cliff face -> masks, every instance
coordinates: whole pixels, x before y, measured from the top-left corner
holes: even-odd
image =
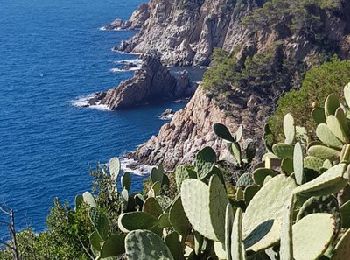
[[[151,0],[149,4],[150,16],[145,22],[141,30],[136,36],[129,40],[123,42],[117,49],[121,51],[140,53],[144,53],[151,50],[155,50],[162,54],[162,62],[171,65],[185,66],[194,65],[208,65],[210,61],[210,57],[215,47],[222,47],[230,52],[236,43],[244,41],[245,33],[240,25],[240,19],[255,7],[260,6],[266,0],[244,0],[246,1],[225,0]]]
[[[143,64],[140,70],[136,71],[134,75],[131,79],[121,82],[116,88],[112,88],[104,92],[98,93],[87,102],[91,105],[97,105],[95,104],[105,105],[112,110],[129,108],[145,104],[146,103],[155,103],[166,100],[176,100],[176,99],[190,96],[194,93],[195,89],[187,74],[182,74],[176,77],[170,73],[167,67],[163,66],[158,58],[151,55],[143,55]]]
[[[299,87],[303,71],[321,61],[321,56],[336,53],[342,58],[350,58],[350,3],[346,0],[342,1],[341,9],[331,10],[320,10],[311,5],[310,10],[320,17],[320,29],[316,32],[325,38],[321,41],[317,41],[314,35],[309,35],[303,32],[295,33],[284,26],[285,21],[277,20],[273,25],[269,24],[256,31],[252,30],[246,25],[242,26],[242,18],[251,14],[254,9],[262,5],[264,1],[239,1],[217,0],[181,1],[151,0],[150,5],[150,17],[146,22],[140,33],[120,46],[122,50],[137,52],[144,52],[156,48],[162,55],[163,62],[176,65],[207,64],[214,47],[222,47],[230,52],[234,52],[239,66],[244,67],[246,60],[256,56],[259,62],[259,54],[269,53],[272,58],[268,65],[268,71],[273,81],[275,71],[282,73],[284,77],[284,81],[271,84],[261,83],[264,79],[257,77],[254,82],[250,79],[237,86],[230,86],[230,92],[229,97],[216,93],[211,93],[200,87],[185,108],[176,113],[171,122],[164,125],[157,136],[152,137],[149,141],[139,147],[133,156],[142,163],[151,164],[163,163],[169,170],[177,164],[190,162],[193,158],[195,153],[205,146],[212,146],[222,158],[226,155],[222,142],[216,138],[212,130],[213,123],[221,122],[227,125],[232,132],[242,124],[244,128],[244,138],[252,138],[258,143],[258,156],[263,153],[262,136],[264,124],[269,116],[274,110],[277,98],[292,87]],[[228,105],[223,102],[229,100]]]

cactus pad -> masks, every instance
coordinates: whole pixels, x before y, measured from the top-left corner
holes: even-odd
[[[293,161],[293,167],[296,181],[298,185],[302,185],[305,181],[304,168],[304,162],[303,151],[301,146],[300,143],[297,143],[294,148]]]
[[[294,148],[293,145],[287,144],[278,143],[273,145],[272,148],[273,153],[279,158],[282,159],[288,158],[292,159],[293,157],[293,152]]]
[[[187,234],[191,226],[186,216],[180,197],[174,201],[174,202],[169,212],[169,220],[175,231],[179,233],[181,235]]]
[[[89,207],[93,208],[96,207],[96,203],[94,198],[92,194],[88,192],[84,192],[82,195],[84,203],[86,203]]]
[[[318,259],[326,250],[332,239],[334,232],[334,220],[332,215],[328,214],[316,214],[308,215],[301,220],[294,224],[292,229],[293,237],[293,255],[295,260],[303,260]]]
[[[231,134],[227,127],[223,124],[219,123],[215,123],[213,127],[214,131],[215,134],[219,137],[229,142],[235,142],[236,140]]]
[[[225,247],[227,260],[232,260],[231,253],[231,236],[234,218],[234,212],[232,207],[230,203],[228,203],[226,208],[225,225]]]
[[[267,248],[279,241],[282,221],[284,211],[287,207],[286,204],[290,199],[292,192],[297,186],[295,183],[294,179],[285,177],[284,175],[280,174],[270,180],[259,190],[251,201],[243,216],[243,231],[244,243],[247,250],[252,250],[256,251]]]
[[[285,140],[285,144],[292,144],[295,138],[295,129],[294,120],[291,114],[290,113],[284,116],[284,130]]]
[[[231,238],[231,253],[232,259],[239,260],[244,260],[245,258],[245,251],[244,246],[242,240],[242,210],[241,208],[237,208],[235,214],[235,216],[232,229]]]
[[[155,217],[147,213],[143,212],[129,212],[131,213],[126,213],[119,215],[118,220],[118,226],[120,230],[126,233],[132,230],[141,229],[150,229],[154,227],[157,223],[158,219]]]
[[[270,169],[266,168],[259,168],[253,172],[253,178],[256,184],[262,186],[265,178],[267,176],[271,176],[273,177],[277,175],[277,172],[274,171]]]
[[[304,167],[308,169],[310,169],[314,171],[319,172],[323,166],[324,162],[324,160],[316,157],[310,156],[306,156],[304,160]]]
[[[117,178],[121,168],[120,161],[118,158],[111,158],[109,161],[109,173],[112,179],[112,180],[116,181]]]
[[[317,157],[323,159],[335,160],[340,157],[340,152],[329,147],[322,145],[313,145],[308,149],[308,153],[310,156]]]
[[[332,132],[325,123],[320,123],[322,124],[319,124],[316,130],[316,134],[320,141],[328,146],[335,148],[341,148],[343,144],[342,143]]]
[[[177,187],[177,190],[180,191],[181,185],[184,179],[194,179],[198,176],[196,176],[196,172],[193,170],[191,166],[179,165],[181,166],[177,166],[175,172],[175,179]]]
[[[236,183],[235,187],[246,187],[252,185],[254,185],[254,181],[251,173],[247,172],[245,173],[243,173],[240,177]]]
[[[134,230],[127,235],[125,239],[125,249],[126,255],[128,260],[137,260],[141,259],[156,260],[174,260],[170,250],[159,236],[150,231],[146,230]]]
[[[124,253],[125,252],[124,245],[124,236],[123,236],[119,234],[114,234],[110,236],[109,236],[107,240],[102,245],[100,257],[103,258],[115,256],[118,256]]]
[[[144,201],[143,211],[151,215],[152,215],[157,218],[163,213],[163,211],[158,202],[154,197],[149,197],[151,198],[146,199],[145,203]]]
[[[343,178],[343,174],[345,173],[346,169],[346,164],[340,164],[334,166],[325,172],[315,179],[300,186],[295,189],[293,193],[302,196],[318,196],[331,194],[337,192],[346,186],[347,180]]]
[[[327,116],[326,121],[326,123],[328,127],[337,138],[344,143],[348,143],[349,142],[348,133],[346,132],[346,128],[341,123],[335,116]]]
[[[340,104],[339,99],[336,94],[330,94],[332,95],[328,95],[325,102],[325,112],[327,116],[334,115],[336,110],[340,107]]]

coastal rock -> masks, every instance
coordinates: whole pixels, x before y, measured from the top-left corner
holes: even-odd
[[[254,8],[262,5],[266,0],[249,0],[244,4],[239,1],[235,5],[235,1],[227,0],[201,0],[197,1],[189,0],[177,0],[173,1],[165,0],[151,0],[149,4],[149,17],[145,22],[140,32],[128,41],[123,41],[116,49],[121,51],[139,53],[145,53],[151,50],[156,50],[162,54],[162,61],[164,64],[181,66],[198,65],[208,65],[214,48],[223,48],[229,52],[236,44],[244,42],[245,38],[245,32],[240,22],[241,17],[243,17]]]
[[[137,30],[141,29],[147,19],[150,17],[149,6],[148,4],[141,4],[138,8],[138,9],[134,11],[129,19],[130,20],[125,20],[118,18],[116,19],[111,23],[103,27],[106,30]]]
[[[168,68],[162,65],[159,59],[153,55],[143,55],[143,64],[140,70],[136,71],[134,75],[131,79],[121,82],[118,87],[110,89],[105,92],[99,93],[89,100],[89,103],[105,105],[112,110],[129,108],[148,103],[155,103],[166,100],[174,100],[192,95],[194,90],[186,74],[183,74],[182,80],[177,80],[170,72]]]
[[[168,120],[172,119],[173,115],[174,117],[175,112],[171,109],[165,109],[165,111],[158,117],[162,120]]]
[[[153,165],[163,163],[166,168],[172,170],[176,164],[183,164],[191,162],[198,151],[206,146],[210,146],[214,148],[220,158],[228,157],[226,148],[222,141],[215,136],[212,129],[213,123],[220,122],[226,124],[232,132],[242,125],[244,129],[244,138],[252,138],[258,146],[257,158],[261,157],[264,151],[262,138],[264,125],[270,115],[274,111],[277,99],[285,92],[294,87],[299,87],[303,76],[297,68],[302,64],[306,69],[318,64],[322,59],[318,60],[317,55],[328,52],[327,48],[334,48],[334,52],[344,59],[350,58],[350,38],[349,34],[350,22],[350,5],[348,1],[343,1],[343,9],[336,11],[323,11],[321,23],[325,25],[322,32],[331,44],[325,45],[303,35],[292,34],[289,30],[281,26],[271,27],[255,32],[245,28],[242,24],[242,19],[254,9],[262,5],[264,1],[247,0],[245,4],[231,5],[235,2],[222,0],[180,1],[185,4],[173,9],[171,4],[179,1],[170,2],[162,0],[151,0],[150,6],[151,14],[141,32],[124,44],[124,50],[140,52],[155,48],[162,54],[162,59],[165,63],[178,65],[207,64],[210,60],[210,56],[214,47],[220,47],[234,54],[237,60],[237,64],[245,65],[246,60],[257,54],[267,53],[272,58],[265,73],[279,71],[284,64],[296,64],[289,67],[289,71],[283,83],[272,85],[260,80],[257,85],[244,82],[240,85],[230,87],[230,92],[226,97],[224,92],[206,91],[200,86],[186,108],[175,113],[172,120],[161,128],[157,136],[154,136],[133,153],[133,157],[141,163]],[[277,74],[271,73],[273,78]]]

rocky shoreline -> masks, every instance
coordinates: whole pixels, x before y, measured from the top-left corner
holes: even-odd
[[[168,68],[162,65],[158,57],[150,54],[146,54],[141,57],[143,62],[141,68],[135,72],[133,77],[131,79],[121,82],[116,88],[112,88],[106,91],[93,94],[87,101],[86,107],[100,105],[106,106],[109,110],[125,109],[135,107],[146,104],[163,102],[166,101],[173,101],[192,96],[195,91],[197,84],[190,79],[188,73],[184,70],[176,74],[177,75],[172,74]]]

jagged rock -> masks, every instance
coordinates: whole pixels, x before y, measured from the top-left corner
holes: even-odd
[[[171,109],[165,109],[165,111],[158,117],[163,120],[168,120],[172,119],[173,116],[175,112]]]
[[[229,0],[177,0],[173,1],[167,0],[151,0],[149,4],[149,19],[146,20],[140,32],[131,39],[123,42],[116,48],[121,51],[140,53],[144,53],[149,51],[155,49],[162,54],[162,60],[165,64],[182,66],[195,65],[208,65],[210,62],[210,57],[215,47],[222,47],[230,52],[235,45],[244,41],[247,33],[245,32],[240,23],[240,19],[246,15],[249,11],[258,6],[261,6],[265,0],[248,0],[246,5],[239,1],[235,5],[235,1]]]
[[[117,87],[102,93],[99,93],[89,100],[89,104],[97,104],[105,105],[112,110],[128,108],[133,107],[147,103],[154,103],[166,100],[174,100],[191,95],[194,91],[191,83],[186,74],[183,74],[183,79],[178,81],[170,72],[168,68],[164,67],[156,56],[150,55],[143,55],[143,64],[140,70],[136,71],[134,75],[131,79],[124,81]]]
[[[134,37],[120,46],[121,50],[137,52],[142,52],[154,49],[161,53],[163,63],[179,65],[208,64],[214,47],[221,47],[230,52],[234,53],[238,64],[244,65],[246,59],[258,53],[263,53],[267,50],[272,50],[271,55],[276,58],[269,65],[273,72],[279,65],[281,60],[287,63],[297,64],[291,70],[286,81],[273,86],[266,84],[231,86],[232,90],[229,97],[219,97],[215,94],[209,93],[199,87],[191,100],[184,109],[176,112],[171,122],[167,123],[160,129],[159,133],[137,149],[133,155],[140,163],[151,164],[163,163],[168,169],[172,169],[177,164],[187,163],[192,161],[196,152],[205,146],[212,146],[221,158],[228,157],[224,144],[214,134],[212,130],[213,123],[218,122],[226,124],[232,132],[242,124],[244,128],[244,138],[252,138],[258,145],[257,157],[261,156],[264,150],[262,139],[264,125],[268,117],[275,109],[276,99],[292,87],[299,87],[302,76],[297,70],[297,66],[303,65],[307,68],[315,64],[315,55],[328,52],[325,48],[332,48],[342,58],[350,58],[350,3],[346,0],[342,0],[343,9],[336,11],[324,11],[321,22],[325,24],[323,33],[331,44],[326,46],[309,39],[304,35],[294,35],[287,31],[283,25],[264,29],[257,32],[251,32],[242,25],[242,19],[253,9],[262,5],[264,0],[231,1],[227,0],[177,0],[173,1],[165,0],[150,0],[150,17],[141,31]]]
[[[144,24],[146,20],[150,17],[149,6],[148,4],[141,4],[138,8],[138,9],[134,11],[129,19],[130,20],[125,20],[118,18],[116,19],[111,23],[103,27],[104,29],[109,30],[139,30]]]

